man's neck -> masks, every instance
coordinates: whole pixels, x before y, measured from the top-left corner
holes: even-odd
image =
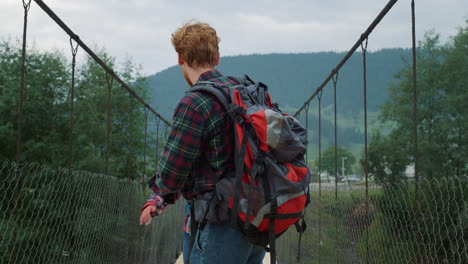
[[[191,87],[192,86],[198,81],[198,80],[201,75],[206,72],[214,70],[214,68],[207,67],[195,68],[187,67],[186,65],[186,71],[188,79],[187,81]]]

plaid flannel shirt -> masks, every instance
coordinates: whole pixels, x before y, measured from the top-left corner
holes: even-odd
[[[188,92],[178,103],[173,116],[173,127],[168,137],[158,168],[159,174],[154,175],[148,182],[154,192],[143,208],[149,205],[154,205],[172,203],[182,194],[185,198],[189,200],[202,193],[213,190],[214,184],[214,179],[229,171],[233,170],[233,130],[232,125],[226,114],[224,107],[213,95],[200,92]],[[232,86],[238,83],[224,76],[217,69],[203,73],[197,81],[211,81],[221,85]],[[161,202],[161,197],[164,197],[166,201]],[[209,170],[206,165],[211,166]]]

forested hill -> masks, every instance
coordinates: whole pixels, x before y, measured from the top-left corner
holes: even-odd
[[[260,81],[268,85],[273,101],[279,103],[281,109],[287,113],[294,114],[315,91],[345,55],[345,53],[325,52],[301,54],[276,54],[223,57],[218,68],[225,75],[241,76],[246,73],[255,81]],[[339,72],[337,87],[337,108],[338,144],[345,147],[355,155],[359,155],[364,138],[363,133],[363,65],[361,53],[355,53]],[[387,87],[394,76],[409,60],[411,53],[410,49],[387,49],[375,52],[369,52],[367,56],[367,74],[369,123],[372,127],[379,106],[387,100]],[[177,103],[188,87],[178,66],[174,66],[154,75],[148,77],[150,89],[151,104],[166,118],[171,119],[173,110]],[[333,145],[334,122],[333,111],[333,88],[331,80],[323,91],[322,115],[322,147]],[[309,121],[311,125],[309,135],[312,148],[316,148],[317,126],[318,121],[317,99],[310,107]],[[301,120],[305,117],[303,113]]]
[[[342,52],[320,52],[318,53],[250,55],[242,56],[222,57],[218,69],[226,75],[239,76],[247,73],[254,81],[260,81],[268,85],[273,99],[290,112],[302,106],[304,102],[323,81],[337,64],[346,54]],[[386,88],[396,72],[403,67],[404,61],[410,57],[411,53],[410,49],[387,49],[375,52],[368,52],[368,74],[368,106],[370,111],[377,111],[377,106],[385,102],[387,95]],[[362,62],[362,57],[360,53],[355,53],[339,72],[337,91],[338,111],[346,115],[354,116],[362,110],[362,89],[363,85]],[[148,80],[150,87],[151,102],[165,117],[170,118],[173,110],[177,102],[184,93],[188,87],[184,80],[179,67],[174,66],[154,75],[148,76]],[[323,102],[324,107],[333,103],[331,81],[329,85],[324,91]]]

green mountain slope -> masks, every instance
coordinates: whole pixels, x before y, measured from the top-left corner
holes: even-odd
[[[227,75],[240,76],[246,73],[254,80],[267,84],[274,101],[278,102],[281,108],[292,115],[312,94],[345,55],[345,53],[327,52],[320,53],[251,55],[223,57],[218,68],[222,72]],[[355,53],[339,72],[337,87],[338,143],[358,152],[358,147],[363,141],[363,74],[362,57],[360,53]],[[367,71],[368,101],[369,119],[374,120],[379,107],[387,98],[386,88],[396,72],[403,67],[404,61],[410,57],[411,53],[410,49],[386,49],[380,51],[368,52]],[[167,118],[170,119],[174,108],[180,98],[188,87],[183,78],[179,67],[175,66],[148,77],[152,105]],[[323,91],[322,104],[323,121],[322,125],[323,145],[327,146],[333,143],[333,89],[331,81]],[[311,139],[315,139],[317,129],[318,117],[317,100],[314,100],[310,107],[309,120],[310,135]],[[300,116],[304,123],[305,114]]]

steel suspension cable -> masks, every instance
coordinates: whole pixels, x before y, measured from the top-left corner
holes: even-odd
[[[129,144],[128,163],[128,169],[128,180],[131,181],[132,170],[133,150],[133,126],[134,118],[133,114],[134,110],[134,102],[135,96],[134,98],[133,94],[130,94],[130,117]]]
[[[314,92],[310,98],[306,100],[302,107],[298,109],[294,115],[295,118],[300,112],[304,110],[306,105],[310,103],[317,95],[319,91],[323,89],[326,85],[354,53],[361,44],[370,34],[373,30],[380,22],[398,0],[390,0],[374,20],[364,33],[362,33],[360,37],[357,41],[345,56],[331,72],[328,76],[323,82]]]
[[[69,186],[72,186],[73,186],[73,174],[72,170],[73,158],[73,146],[74,124],[74,108],[75,86],[76,55],[78,50],[78,45],[74,45],[72,40],[70,37],[70,43],[72,58],[72,71],[71,76],[70,99],[70,116],[69,129],[68,152],[68,176]],[[73,203],[74,199],[75,191],[73,187],[68,191],[68,200],[67,213],[68,221],[72,222],[74,218],[74,208]],[[68,239],[67,238],[66,243],[65,250],[63,251],[63,255],[69,256],[70,252],[72,252],[71,246],[72,240],[72,225],[68,225],[66,231]],[[72,258],[67,258],[68,263]]]
[[[338,186],[337,182],[338,178],[337,169],[337,98],[336,94],[337,95],[336,89],[338,78],[338,71],[336,71],[336,73],[333,77],[332,79],[334,91],[334,157],[335,179],[335,205],[337,205],[338,201]],[[338,219],[335,219],[335,239],[338,240]],[[336,255],[336,263],[338,263],[338,254],[334,254]]]
[[[155,171],[157,170],[159,159],[158,160],[159,150],[159,142],[160,124],[160,119],[156,119],[156,138],[155,155]]]
[[[336,90],[339,72],[337,70],[336,73],[333,77],[332,79],[334,91],[334,159],[335,179],[335,200],[337,200],[337,196],[338,188],[337,181],[338,177],[337,170],[338,172],[337,163],[337,114],[337,101]]]
[[[134,108],[134,102],[135,96],[131,93],[129,93],[130,99],[130,119],[129,138],[128,163],[127,161],[128,171],[127,179],[130,184],[132,180],[131,176],[132,176],[133,169],[132,171],[133,165],[133,138]],[[128,243],[125,248],[126,249],[125,254],[126,262],[128,263],[132,262],[129,260],[130,256],[129,253],[130,249]],[[131,199],[132,197],[132,193],[131,189],[128,189],[128,198],[127,198],[129,209],[132,205]],[[130,211],[129,211],[127,216],[129,221],[131,221],[132,216],[132,212]],[[130,235],[131,237],[131,233],[127,231],[128,239],[131,240]]]
[[[307,105],[305,113],[305,119],[306,139],[306,151],[305,156],[306,164],[309,165],[309,161],[308,157],[309,157],[308,151],[309,149],[308,145],[309,139],[309,109],[310,105]],[[301,254],[301,245],[303,232],[300,232],[298,241],[298,245],[296,254],[296,258],[297,262],[300,262]],[[302,221],[305,222],[305,211],[302,216]],[[309,188],[310,190],[310,185]]]
[[[306,121],[305,119],[306,133],[306,137],[307,143],[309,140],[309,125],[308,121],[309,117],[308,119],[309,113],[309,105],[310,107],[309,103],[305,109],[305,117]],[[309,161],[308,156],[308,148],[306,148],[306,163],[307,165]]]
[[[111,68],[107,65],[81,40],[79,36],[74,33],[45,3],[41,0],[34,0],[49,16],[53,20],[74,40],[78,43],[78,45],[82,47],[82,49],[86,51],[97,63],[124,88],[130,93],[133,94],[138,101],[152,112],[156,116],[164,122],[169,126],[171,126],[170,122],[165,119],[157,112],[146,103],[141,97],[136,94],[134,90],[129,87],[121,78],[117,76]]]
[[[143,172],[142,177],[143,175],[142,183],[146,182],[145,181],[146,171],[147,164],[146,164],[147,146],[147,132],[148,120],[148,116],[149,110],[146,108],[144,108],[145,121],[144,136],[144,146],[143,163]]]
[[[72,38],[70,38],[70,42],[72,57],[72,72],[71,77],[70,100],[70,114],[69,131],[68,154],[68,173],[70,177],[72,172],[73,148],[73,144],[74,122],[74,105],[75,83],[75,76],[76,60],[76,56],[78,48],[78,45],[73,46],[73,42]]]
[[[165,143],[167,141],[168,133],[169,126],[166,124],[165,127],[164,137]]]
[[[16,176],[14,190],[15,188],[14,197],[14,204],[12,210],[12,217],[15,217],[20,200],[21,192],[23,183],[22,180],[22,167],[23,163],[22,156],[22,140],[23,118],[23,107],[24,103],[25,87],[26,58],[26,44],[27,34],[28,14],[30,7],[31,0],[27,1],[23,0],[24,15],[23,34],[22,52],[21,65],[20,88],[18,107],[17,132],[16,159],[15,176]],[[17,243],[14,243],[12,248],[10,257],[8,263],[16,263],[17,259]],[[13,241],[17,242],[17,226],[19,225],[17,221],[13,225]],[[20,218],[18,214],[17,219]]]
[[[369,215],[369,208],[368,177],[368,139],[367,132],[368,134],[367,113],[367,67],[366,63],[367,59],[366,57],[368,42],[368,37],[365,41],[361,43],[362,56],[363,60],[363,90],[364,112],[364,163],[365,185],[366,211],[368,217]],[[368,227],[366,230],[366,263],[369,263],[369,243],[368,245],[369,237]]]
[[[419,236],[420,228],[418,223],[417,223],[420,218],[420,212],[419,189],[419,175],[418,171],[419,165],[418,140],[418,133],[417,129],[418,125],[417,114],[417,77],[416,46],[415,23],[415,2],[416,1],[412,0],[411,5],[411,14],[412,36],[412,78],[413,100],[413,111],[412,115],[413,121],[413,145],[414,165],[415,191],[414,195],[415,205],[416,205],[414,211],[416,221],[415,226],[415,241],[419,241]],[[416,259],[418,262],[421,261],[421,254],[417,251]]]
[[[112,102],[111,99],[112,92],[113,78],[109,78],[109,73],[106,73],[106,81],[108,89],[107,111],[106,126],[106,152],[105,171],[105,175],[109,175],[109,163],[110,143],[111,123]]]
[[[321,262],[321,253],[320,251],[322,243],[321,224],[321,215],[322,195],[321,174],[321,114],[322,90],[320,90],[318,94],[318,170],[319,192],[319,198],[318,217],[318,221],[319,229],[318,233],[319,242],[318,263],[320,264]]]
[[[16,160],[18,168],[19,168],[22,161],[22,139],[23,117],[23,111],[25,88],[25,83],[26,61],[26,47],[27,31],[28,13],[30,6],[31,0],[27,1],[27,2],[23,0],[24,14],[23,38],[22,55],[21,66],[20,89],[19,101],[18,106],[18,114],[17,145]]]

